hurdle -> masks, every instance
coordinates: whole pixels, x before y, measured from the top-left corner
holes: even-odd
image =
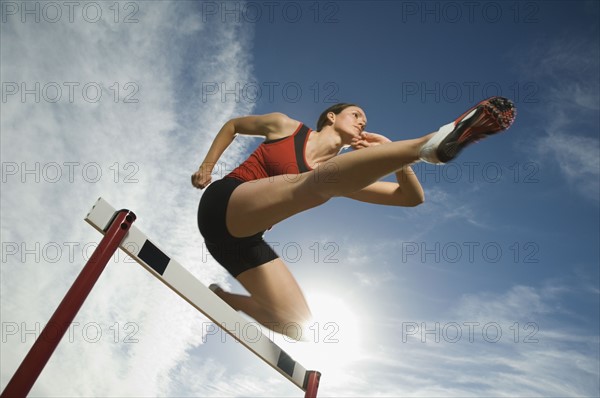
[[[120,248],[143,267],[218,326],[290,381],[305,392],[305,398],[313,398],[317,396],[321,373],[314,370],[307,370],[264,334],[253,323],[249,322],[223,301],[173,258],[167,255],[150,239],[133,224],[137,216],[132,211],[125,209],[117,211],[105,199],[99,198],[85,218],[88,223],[104,235],[98,246],[40,334],[0,396],[0,398],[26,397],[52,354],[79,310],[113,254]],[[253,330],[253,340],[244,339],[241,330]]]

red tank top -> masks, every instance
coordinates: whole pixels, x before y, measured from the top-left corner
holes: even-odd
[[[229,177],[238,179],[244,181],[249,181],[285,174],[298,174],[312,170],[308,165],[305,158],[305,151],[307,139],[311,129],[300,123],[295,132],[290,136],[274,140],[268,140],[263,142],[249,157],[249,158],[231,172],[225,178]]]

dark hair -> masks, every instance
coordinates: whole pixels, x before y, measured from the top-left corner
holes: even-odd
[[[352,103],[339,103],[331,106],[321,113],[317,122],[316,131],[320,131],[326,124],[328,120],[327,115],[330,111],[337,115],[345,109],[352,106],[359,106]]]

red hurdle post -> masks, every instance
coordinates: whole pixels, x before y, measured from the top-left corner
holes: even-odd
[[[48,323],[43,330],[0,396],[0,398],[15,398],[26,397],[79,310],[110,259],[117,249],[136,218],[135,214],[128,210],[121,210],[116,213],[104,237],[55,311]]]
[[[305,394],[305,398],[316,398],[319,385],[320,377],[321,377],[321,373],[317,371],[310,371],[308,372],[307,381],[307,385]]]

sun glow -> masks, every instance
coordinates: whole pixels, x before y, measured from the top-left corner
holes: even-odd
[[[359,360],[361,355],[361,326],[358,318],[352,308],[341,299],[329,294],[316,293],[307,295],[307,299],[313,315],[313,319],[303,332],[303,342],[298,342],[290,345],[289,350],[293,357],[305,366],[309,368],[318,370],[327,375],[328,382],[339,381],[344,378],[344,369]]]

